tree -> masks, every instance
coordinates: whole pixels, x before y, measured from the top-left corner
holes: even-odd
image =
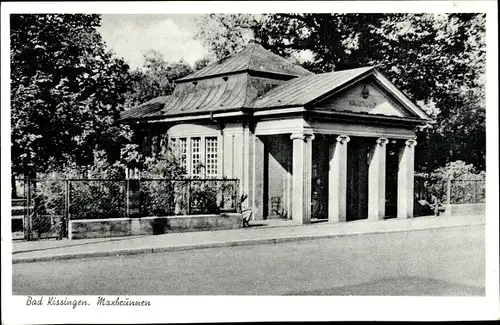
[[[275,53],[286,57],[307,49],[313,52],[313,60],[303,63],[304,67],[318,73],[374,65],[406,94],[415,101],[435,119],[436,125],[427,125],[418,131],[419,141],[417,148],[416,169],[429,171],[455,160],[461,160],[473,164],[480,169],[485,168],[485,97],[484,82],[485,60],[485,14],[274,14],[265,16],[253,26],[255,37],[267,48]]]
[[[258,21],[254,15],[246,14],[229,14],[225,15],[219,14],[209,14],[199,21],[198,26],[199,31],[196,35],[196,39],[201,39],[215,57],[219,62],[244,48],[250,40],[254,38],[253,33],[254,27],[258,25]]]
[[[72,162],[82,165],[92,163],[94,149],[103,149],[116,150],[115,146],[109,144],[111,138],[116,137],[118,129],[114,125],[114,120],[118,117],[124,102],[124,94],[129,88],[128,66],[120,59],[115,58],[111,52],[106,51],[105,45],[96,29],[100,24],[100,15],[85,15],[81,14],[69,15],[28,15],[11,15],[11,98],[12,160],[13,172],[25,174],[44,171],[50,168],[57,168]]]
[[[132,88],[127,97],[127,107],[134,107],[157,97],[162,96],[170,95],[173,91],[175,87],[174,81],[192,73],[193,69],[186,63],[182,61],[172,63],[166,62],[162,54],[155,50],[151,50],[143,54],[144,62],[142,69],[137,69],[131,73],[132,79]]]
[[[255,36],[266,48],[283,57],[288,57],[295,53],[306,50],[314,52],[314,60],[306,63],[304,66],[317,73],[350,68],[353,63],[358,67],[359,62],[351,62],[350,57],[358,42],[359,37],[369,33],[369,26],[376,24],[385,16],[381,14],[274,14],[265,16],[254,27]]]

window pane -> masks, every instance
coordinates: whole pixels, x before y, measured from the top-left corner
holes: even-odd
[[[199,138],[191,138],[192,159],[191,170],[192,168],[191,175],[194,176],[200,176],[201,172],[200,163],[201,165],[201,139]]]
[[[206,173],[207,177],[217,177],[218,171],[218,148],[217,137],[207,137],[206,140]]]
[[[187,167],[187,139],[185,138],[179,138],[179,142],[180,160],[180,164],[185,170]]]

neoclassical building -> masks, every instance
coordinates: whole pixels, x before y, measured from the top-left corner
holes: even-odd
[[[179,156],[190,177],[240,178],[240,193],[248,195],[248,204],[257,208],[256,219],[287,218],[298,224],[308,223],[312,218],[327,219],[332,222],[343,222],[360,219],[413,218],[414,192],[414,155],[416,126],[430,120],[426,113],[411,101],[374,67],[365,67],[349,70],[315,74],[268,51],[256,43],[250,43],[245,49],[220,63],[208,66],[176,81],[176,87],[172,95],[156,98],[122,114],[121,121],[134,127],[143,139],[144,152],[155,154],[170,141],[179,151]]]

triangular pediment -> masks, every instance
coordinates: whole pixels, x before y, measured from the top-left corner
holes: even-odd
[[[314,105],[315,109],[373,115],[399,117],[415,117],[414,113],[409,111],[406,107],[393,98],[390,94],[374,81],[363,80],[345,89],[334,94],[330,97]]]

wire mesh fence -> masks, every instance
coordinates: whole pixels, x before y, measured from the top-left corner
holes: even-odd
[[[486,188],[484,180],[451,180],[451,187],[450,204],[466,204],[485,203]]]
[[[435,178],[419,176],[415,176],[415,194],[417,198],[431,202],[438,201],[444,204],[470,204],[485,203],[486,188],[485,179],[454,179],[446,180]]]
[[[119,218],[132,217],[201,214],[212,214],[227,211],[236,211],[239,207],[238,200],[239,180],[235,179],[16,179],[13,183],[19,195],[13,196],[13,235],[15,229],[18,238],[34,239],[49,238],[62,238],[68,236],[68,220]],[[16,218],[21,220],[20,225],[14,222]]]
[[[27,200],[27,209],[28,221],[31,231],[28,237],[43,238],[65,237],[66,210],[65,197],[66,193],[65,182],[58,180],[27,180],[27,191],[28,195]]]

